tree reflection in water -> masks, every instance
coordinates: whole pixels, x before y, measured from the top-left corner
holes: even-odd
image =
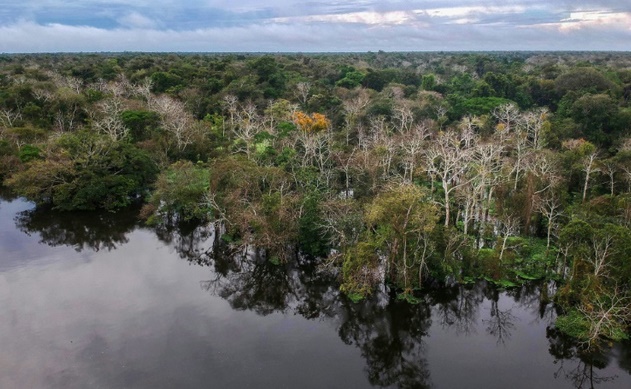
[[[326,320],[335,323],[342,341],[359,349],[366,362],[366,373],[371,384],[382,387],[425,388],[432,386],[424,339],[433,323],[464,335],[475,334],[479,324],[501,344],[509,342],[517,319],[512,310],[500,307],[500,296],[508,296],[520,307],[531,311],[534,322],[543,320],[548,327],[549,350],[559,367],[554,377],[568,380],[575,388],[589,388],[615,380],[616,376],[602,376],[600,371],[610,363],[611,350],[597,355],[585,355],[570,341],[552,328],[556,315],[552,304],[547,302],[547,285],[532,284],[502,292],[484,282],[456,287],[431,290],[420,297],[417,305],[395,299],[384,290],[364,301],[355,304],[339,292],[337,274],[320,269],[313,261],[300,257],[286,264],[274,265],[258,250],[247,245],[229,245],[218,238],[221,232],[213,225],[184,224],[174,227],[159,227],[154,230],[159,239],[174,249],[180,257],[198,265],[212,267],[211,278],[200,282],[201,288],[228,301],[235,310],[250,310],[263,316],[278,312],[296,314],[308,319]],[[31,210],[19,213],[14,220],[19,229],[28,234],[39,233],[42,242],[52,246],[69,245],[78,250],[112,250],[128,241],[127,234],[137,227],[136,210],[119,213],[58,213],[40,210]],[[615,345],[614,351],[621,368],[631,373],[631,346]],[[488,298],[490,305],[488,313],[480,309]]]
[[[431,322],[431,310],[428,300],[424,299],[414,305],[401,301],[396,300],[383,304],[383,295],[360,304],[354,304],[343,298],[343,307],[340,320],[339,333],[341,339],[347,344],[352,344],[358,347],[366,360],[368,377],[371,384],[378,386],[408,388],[427,388],[431,386],[430,376],[423,337],[427,335]]]
[[[484,295],[483,291],[486,286],[483,282],[470,285],[465,285],[458,287],[439,289],[432,291],[429,295],[432,299],[432,305],[433,307],[432,316],[442,328],[449,328],[454,329],[456,334],[470,335],[476,333],[477,322],[480,306],[484,300]]]
[[[367,364],[367,374],[371,383],[377,386],[391,386],[405,388],[429,388],[429,371],[425,356],[423,338],[431,325],[429,300],[413,305],[398,301],[388,303],[390,298],[384,293],[357,304],[352,302],[339,292],[336,274],[322,270],[310,260],[300,257],[292,263],[275,265],[265,259],[264,254],[248,246],[235,247],[222,243],[212,226],[188,231],[186,237],[176,229],[159,231],[158,236],[173,246],[180,256],[196,264],[213,267],[212,278],[200,282],[201,288],[227,300],[234,309],[253,311],[263,316],[277,312],[298,314],[307,319],[329,320],[336,323],[339,335],[345,343],[359,348]]]
[[[618,375],[601,375],[599,371],[604,369],[609,365],[612,350],[586,351],[579,347],[577,344],[554,328],[549,327],[547,334],[550,346],[549,351],[555,358],[554,363],[560,365],[555,374],[555,378],[563,378],[571,382],[574,387],[578,389],[596,388],[599,384],[614,381]]]
[[[512,313],[512,308],[504,309],[500,309],[499,304],[499,299],[500,295],[499,290],[495,288],[491,289],[490,288],[486,290],[490,293],[489,300],[491,301],[490,314],[490,318],[482,320],[482,321],[486,326],[487,333],[495,337],[497,344],[501,344],[503,345],[512,337],[512,332],[515,328],[514,321],[519,319],[514,315]]]
[[[609,363],[609,359],[582,356],[571,341],[562,338],[552,329],[556,315],[552,304],[547,301],[549,285],[532,283],[519,288],[503,291],[485,282],[462,286],[432,290],[421,297],[416,305],[395,299],[385,291],[381,291],[364,301],[355,304],[338,291],[337,275],[320,269],[313,262],[301,257],[291,263],[274,265],[259,251],[246,245],[228,245],[219,238],[213,225],[157,231],[159,238],[173,246],[181,257],[199,265],[213,267],[212,278],[200,282],[202,289],[227,300],[234,309],[253,311],[261,315],[268,315],[276,312],[297,314],[309,319],[324,319],[336,323],[341,341],[358,348],[366,362],[366,372],[371,384],[382,387],[417,388],[432,387],[424,340],[434,319],[437,324],[465,335],[474,334],[480,325],[501,344],[509,342],[518,317],[512,311],[515,305],[532,312],[533,321],[544,321],[549,329],[550,352],[560,366],[554,377],[567,379],[577,388],[588,388],[617,378],[599,376],[597,372]],[[500,308],[500,298],[503,294],[515,301],[508,309]],[[487,299],[490,303],[488,316],[480,320],[480,308]],[[621,357],[621,363],[630,359]]]
[[[114,214],[104,211],[76,212],[56,212],[50,209],[38,208],[21,212],[16,215],[15,222],[18,229],[29,235],[36,233],[40,235],[40,242],[54,247],[63,245],[72,246],[77,252],[86,249],[97,251],[104,249],[110,251],[128,242],[127,234],[137,227],[137,217],[139,208],[131,207],[122,212]]]

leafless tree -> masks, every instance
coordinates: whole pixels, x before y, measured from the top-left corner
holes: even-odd
[[[508,215],[503,218],[501,224],[502,246],[501,246],[499,258],[500,264],[504,254],[507,247],[507,243],[509,238],[518,234],[520,226],[519,220],[520,219],[512,215]]]
[[[598,277],[605,274],[609,266],[609,257],[615,252],[614,235],[606,232],[597,236],[595,233],[592,239],[592,255],[587,257],[588,261],[594,266],[594,276]]]
[[[194,125],[194,121],[192,117],[185,109],[184,104],[180,101],[166,95],[161,95],[152,99],[150,107],[160,114],[163,128],[174,138],[177,149],[182,151],[193,142],[193,139],[197,132],[198,128]]]
[[[561,206],[561,202],[558,196],[554,195],[544,197],[538,199],[537,204],[537,208],[546,219],[547,221],[547,244],[546,248],[549,249],[551,241],[551,237],[553,232],[558,227],[557,222],[558,218],[562,215]]]
[[[415,168],[419,163],[424,149],[427,138],[429,138],[429,126],[425,123],[421,123],[414,126],[409,130],[397,138],[399,147],[401,151],[404,168],[404,174],[403,179],[407,181],[412,182],[414,178]]]
[[[400,102],[395,106],[393,114],[393,118],[396,122],[395,129],[399,132],[408,132],[412,127],[414,123],[414,116],[412,110],[410,106],[404,102]]]
[[[127,135],[128,131],[123,122],[121,116],[123,109],[122,101],[115,97],[101,101],[97,106],[98,108],[98,112],[92,112],[90,116],[92,116],[94,129],[110,137],[111,140],[115,142],[121,140]]]
[[[296,84],[296,88],[295,91],[298,98],[303,107],[307,107],[306,106],[311,88],[311,83],[307,82],[300,82]]]
[[[502,136],[509,134],[516,126],[518,122],[520,116],[520,112],[518,107],[513,103],[507,103],[509,104],[504,104],[497,107],[493,110],[492,114],[496,119],[498,121],[498,125],[496,129],[498,133]]]
[[[543,140],[542,133],[544,126],[549,114],[548,109],[544,107],[523,114],[520,121],[526,132],[532,148],[536,150],[540,149],[545,146]]]
[[[615,187],[615,177],[619,170],[618,164],[611,159],[607,159],[600,163],[600,168],[603,173],[608,177],[609,181],[610,195],[613,196]]]
[[[14,109],[4,108],[0,108],[0,125],[7,127],[13,127],[15,121],[22,119],[22,113],[20,108]]]
[[[625,295],[616,287],[612,292],[607,294],[606,296],[598,295],[588,303],[581,304],[578,309],[589,324],[589,330],[585,342],[588,347],[593,348],[598,347],[599,343],[603,337],[608,338],[612,338],[614,333],[620,329],[623,325],[631,319],[631,299]]]
[[[452,193],[457,189],[467,184],[475,178],[472,177],[466,178],[465,175],[469,167],[469,163],[471,159],[471,150],[461,147],[462,142],[460,136],[455,131],[448,131],[444,132],[440,132],[426,151],[427,169],[428,174],[440,181],[444,192],[445,226],[449,226],[451,209],[450,204]]]
[[[590,180],[592,174],[600,171],[600,169],[596,163],[598,159],[599,155],[598,149],[583,157],[583,170],[585,173],[585,179],[582,198],[583,202],[586,200],[587,193]]]

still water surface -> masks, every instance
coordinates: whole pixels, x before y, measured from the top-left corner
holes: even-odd
[[[385,293],[355,305],[338,293],[333,277],[304,264],[297,266],[274,266],[247,256],[221,254],[212,250],[213,232],[209,227],[179,231],[153,230],[137,226],[133,210],[122,214],[62,214],[34,212],[31,204],[18,199],[3,199],[0,206],[0,388],[377,388],[631,388],[631,344],[618,344],[604,354],[579,358],[575,348],[552,329],[555,314],[551,305],[540,304],[538,285],[502,292],[483,283],[426,294],[416,306],[390,299]]]

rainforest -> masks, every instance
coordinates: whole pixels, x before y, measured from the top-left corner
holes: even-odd
[[[543,285],[537,298],[557,311],[553,329],[575,341],[580,350],[597,350],[630,338],[631,330],[631,53],[588,52],[377,53],[315,54],[170,54],[136,53],[0,55],[0,178],[9,198],[19,197],[35,205],[37,212],[59,213],[73,219],[111,213],[136,215],[141,224],[164,235],[190,224],[213,229],[214,245],[226,256],[252,255],[277,270],[307,263],[353,304],[363,304],[388,290],[398,306],[423,306],[426,292],[485,284],[509,293],[531,285]]]

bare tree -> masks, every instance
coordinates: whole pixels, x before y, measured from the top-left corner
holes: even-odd
[[[514,129],[518,122],[520,116],[520,112],[518,107],[513,103],[507,103],[509,104],[504,104],[497,107],[493,110],[492,114],[498,122],[498,127],[497,125],[496,130],[502,137],[508,134]]]
[[[614,238],[613,234],[607,231],[602,234],[595,234],[592,238],[592,255],[587,260],[594,266],[594,276],[598,277],[604,274],[609,266],[609,262],[608,260],[611,255],[615,253]]]
[[[604,296],[599,294],[587,304],[583,304],[579,306],[579,311],[588,322],[589,328],[585,342],[588,347],[593,348],[598,346],[603,337],[611,339],[615,337],[615,333],[624,327],[624,323],[628,322],[631,318],[631,299],[623,294],[617,287],[611,292]]]
[[[160,114],[163,128],[174,138],[178,151],[183,151],[188,145],[192,144],[193,140],[198,128],[194,125],[194,121],[191,115],[185,109],[184,104],[180,101],[165,95],[161,95],[151,100],[151,108],[155,110]]]
[[[592,174],[600,171],[600,168],[597,166],[596,162],[599,156],[598,150],[596,150],[583,157],[583,170],[585,173],[585,179],[582,198],[583,202],[586,200],[587,193],[590,180]]]
[[[507,243],[509,238],[518,234],[520,225],[518,218],[512,215],[507,215],[504,219],[501,224],[502,244],[500,252],[499,259],[500,263],[502,262],[503,256],[507,247]]]
[[[237,113],[238,109],[238,99],[236,96],[232,95],[226,95],[223,99],[223,106],[225,110],[229,112],[230,118],[230,124],[231,128],[233,128],[235,123],[235,117]],[[225,128],[224,130],[224,136],[225,134]]]
[[[14,109],[4,108],[0,108],[0,125],[7,127],[13,127],[15,121],[22,119],[22,113],[20,108]]]
[[[306,106],[311,88],[311,84],[308,82],[300,82],[296,84],[296,88],[295,91],[298,98],[303,107],[307,107]]]
[[[100,111],[91,113],[93,121],[93,127],[98,131],[110,137],[111,140],[115,142],[121,140],[127,135],[128,131],[123,122],[121,117],[122,111],[123,113],[122,101],[115,97],[114,98],[106,99],[100,102],[97,106]]]
[[[395,129],[399,132],[405,132],[410,131],[412,127],[414,122],[414,116],[412,110],[409,105],[404,102],[400,102],[395,106],[393,114],[393,118],[396,122]]]
[[[600,163],[600,168],[602,172],[606,174],[609,179],[610,196],[613,196],[615,187],[615,178],[617,171],[618,173],[619,168],[615,161],[611,159],[607,159]]]
[[[426,140],[429,136],[429,128],[425,122],[414,126],[408,131],[397,138],[398,142],[398,146],[402,152],[402,160],[404,167],[404,174],[403,179],[412,182],[414,178],[414,172],[415,168],[419,163],[420,157],[421,157],[425,146]]]
[[[549,114],[548,109],[544,107],[545,108],[540,108],[522,115],[521,120],[522,125],[524,126],[529,140],[533,149],[537,150],[543,148],[545,145],[543,141],[542,133],[544,128],[544,126]]]
[[[546,248],[549,249],[551,241],[551,237],[554,230],[558,227],[556,222],[562,214],[561,207],[561,202],[558,196],[553,195],[542,198],[539,198],[537,204],[537,208],[547,220],[547,244]]]
[[[233,127],[233,132],[236,138],[242,141],[244,145],[237,151],[244,151],[248,159],[251,159],[252,155],[251,154],[255,136],[260,133],[264,125],[262,118],[258,115],[256,106],[251,102],[247,102],[241,109],[236,112],[236,121]]]
[[[449,226],[451,209],[450,204],[452,193],[457,189],[469,183],[473,178],[465,178],[471,157],[471,149],[461,148],[461,139],[457,133],[453,131],[448,131],[444,132],[440,132],[426,152],[427,164],[427,171],[429,175],[435,177],[440,181],[444,191],[445,227]]]
[[[351,135],[356,129],[359,116],[371,100],[367,91],[361,88],[355,89],[356,94],[353,98],[343,101],[343,107],[345,112],[345,116],[346,142],[347,146],[349,144]]]

